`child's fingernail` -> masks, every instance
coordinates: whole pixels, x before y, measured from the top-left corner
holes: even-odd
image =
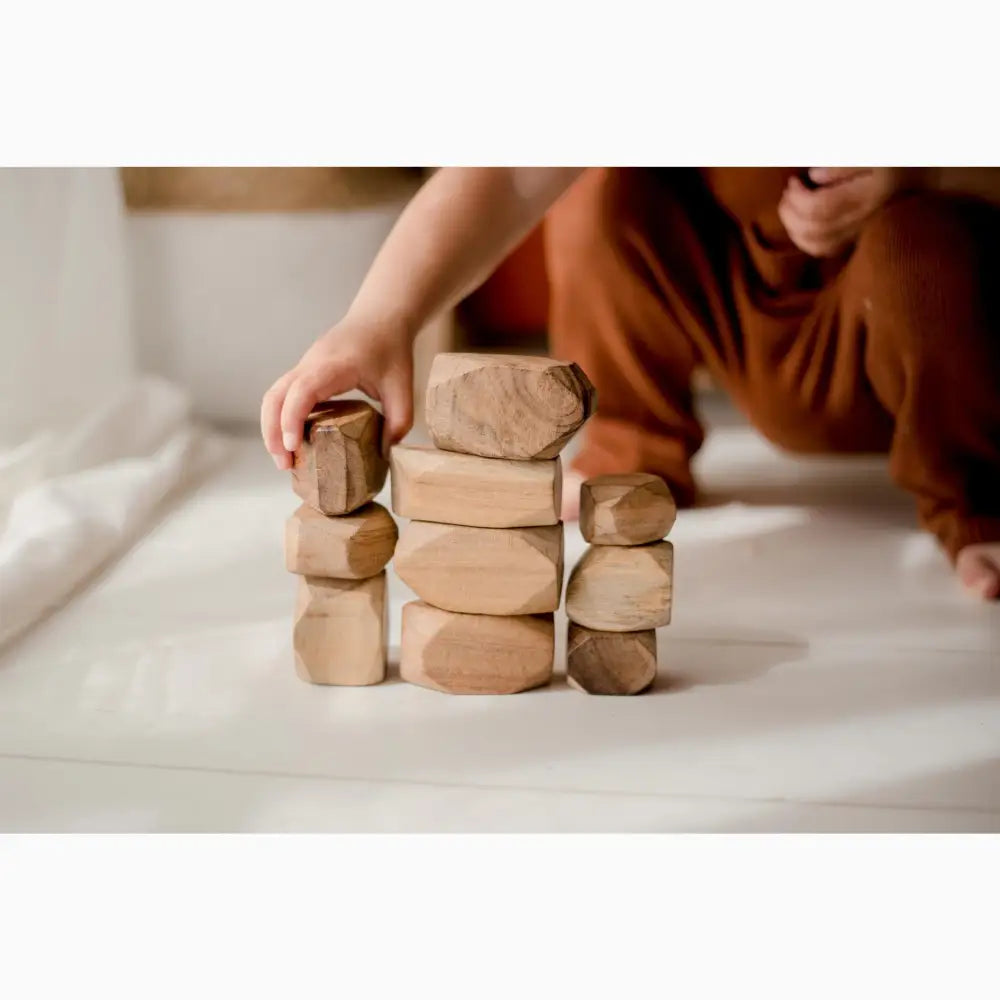
[[[296,445],[295,436],[290,432],[285,432],[282,438],[285,449],[290,452],[294,451]]]

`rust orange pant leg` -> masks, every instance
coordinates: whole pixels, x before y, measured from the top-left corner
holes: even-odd
[[[845,298],[861,318],[866,337],[866,372],[894,422],[889,469],[895,481],[915,495],[921,523],[936,535],[951,558],[969,543],[1000,541],[1000,233],[1000,212],[984,203],[942,196],[916,195],[892,201],[867,223],[848,266]]]
[[[597,413],[587,426],[576,468],[587,476],[627,469],[644,469],[666,478],[680,504],[691,503],[695,491],[688,462],[703,442],[703,430],[694,411],[691,381],[696,365],[713,357],[717,370],[736,360],[728,356],[733,337],[722,285],[726,268],[721,213],[699,183],[696,170],[589,170],[550,212],[546,222],[546,257],[551,289],[550,339],[554,355],[578,362],[594,382],[598,398]]]

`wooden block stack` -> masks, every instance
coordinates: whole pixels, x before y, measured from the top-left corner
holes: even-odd
[[[394,564],[399,577],[421,597],[403,608],[400,675],[404,680],[450,693],[516,693],[547,683],[552,676],[554,652],[553,613],[560,603],[563,569],[563,534],[560,516],[562,483],[559,451],[591,414],[595,390],[578,366],[545,358],[447,353],[435,357],[426,390],[426,423],[435,448],[395,447],[392,454],[392,503],[396,514],[412,519],[400,537]]]
[[[387,464],[381,455],[382,416],[370,405],[360,400],[339,400],[320,404],[306,419],[303,444],[296,453],[292,474],[293,488],[304,502],[287,522],[285,538],[286,567],[301,577],[295,616],[293,638],[297,674],[305,681],[329,685],[372,685],[385,680],[387,643],[387,589],[385,567],[392,556],[397,539],[397,525],[388,510],[371,500],[385,483]]]
[[[667,486],[659,477],[640,473],[595,477],[581,486],[580,527],[590,546],[571,573],[567,588],[566,611],[570,621],[567,642],[567,675],[570,685],[590,694],[636,694],[650,686],[657,672],[655,628],[670,623],[672,595],[673,545],[664,539],[676,519],[676,506]]]

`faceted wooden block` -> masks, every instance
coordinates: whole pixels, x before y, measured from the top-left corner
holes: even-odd
[[[411,602],[403,606],[400,675],[404,681],[452,694],[512,694],[548,683],[552,676],[554,657],[554,623],[552,615],[500,616],[455,613],[437,608],[423,602]]]
[[[357,509],[372,499],[383,486],[389,466],[381,454],[382,415],[364,400],[345,399],[320,403],[310,414],[305,422],[303,443],[295,453],[292,474],[293,489],[309,505],[327,515],[343,515]]]
[[[361,581],[339,580],[305,576],[300,580],[293,632],[293,640],[297,673],[302,679],[316,684],[357,686],[377,684],[385,680],[387,648],[387,584],[385,572]]]
[[[393,555],[398,535],[397,526],[391,514],[378,503],[368,503],[351,514],[338,517],[324,515],[305,504],[301,505],[286,523],[285,540],[286,567],[290,572],[303,575],[344,579],[362,579],[374,576],[383,570]]]
[[[665,482],[658,476],[642,473],[596,476],[582,483],[580,497],[580,526],[583,538],[595,545],[640,545],[665,538],[675,521],[677,512],[676,504]]]
[[[563,561],[563,525],[502,529],[450,525],[411,520],[403,529],[395,552],[394,566],[399,577],[425,601],[445,610],[485,615],[519,615],[551,612],[558,608],[561,594]]]
[[[442,353],[434,359],[426,391],[426,421],[432,441],[438,448],[490,458],[523,460],[554,458],[594,410],[597,394],[579,365],[537,357],[456,353]]]
[[[491,459],[422,447],[395,446],[390,457],[393,510],[400,515],[411,519],[480,527],[509,527],[550,525],[558,523],[560,517],[562,476],[560,460],[518,461]]]
[[[620,632],[645,630],[669,624],[672,599],[673,547],[667,540],[646,545],[633,547],[604,546],[588,548],[572,571],[567,585],[566,608],[568,618],[575,623],[597,630]]]
[[[570,685],[586,693],[606,695],[631,695],[646,690],[655,678],[657,669],[656,633],[653,629],[631,632],[610,632],[593,630],[570,622],[568,626],[567,647],[567,679]]]

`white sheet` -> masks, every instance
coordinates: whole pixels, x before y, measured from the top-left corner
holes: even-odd
[[[187,398],[169,383],[150,378],[139,379],[97,407],[83,422],[59,434],[45,433],[15,451],[16,467],[8,460],[8,469],[22,487],[8,501],[9,506],[0,536],[0,648],[51,609],[57,607],[86,579],[134,539],[165,499],[182,486],[219,448],[219,440],[200,431],[189,422]]]
[[[197,471],[203,436],[191,422],[186,394],[159,378],[144,378],[135,371],[128,267],[121,196],[114,170],[0,170],[0,648],[58,604],[148,525],[159,504]]]

